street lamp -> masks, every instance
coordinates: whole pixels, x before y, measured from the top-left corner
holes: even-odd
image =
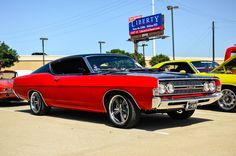
[[[102,52],[102,44],[105,44],[105,41],[98,41],[100,48],[100,55]]]
[[[42,45],[43,59],[43,66],[45,63],[45,58],[44,45],[44,41],[49,39],[47,38],[42,38],[44,37],[40,38],[41,41],[42,39]]]
[[[172,27],[172,42],[173,56],[173,60],[175,60],[175,53],[174,40],[174,24],[173,13],[173,9],[177,9],[180,7],[176,6],[167,6],[167,10],[170,10],[171,11],[171,15]]]
[[[143,47],[143,57],[144,63],[143,61],[143,66],[145,66],[145,46],[149,46],[148,45],[143,43],[141,46]]]

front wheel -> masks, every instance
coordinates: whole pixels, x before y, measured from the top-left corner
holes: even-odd
[[[140,118],[140,111],[132,100],[127,96],[120,94],[115,94],[117,95],[113,95],[108,102],[107,109],[108,115],[110,120],[115,127],[122,128],[130,128],[135,126],[138,122]]]
[[[30,97],[30,107],[32,114],[37,115],[42,115],[46,114],[50,111],[50,107],[46,106],[41,96],[38,92],[33,92]]]
[[[192,116],[195,111],[196,110],[185,111],[184,109],[180,109],[180,110],[168,112],[167,114],[173,119],[186,119]]]
[[[231,87],[224,87],[223,85],[222,90],[222,94],[223,94],[221,98],[217,101],[218,106],[220,109],[220,110],[228,112],[235,110],[236,106],[236,92],[235,88]]]

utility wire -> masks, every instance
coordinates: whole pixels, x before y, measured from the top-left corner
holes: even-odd
[[[132,12],[138,10],[142,10],[140,9],[148,8],[146,7],[150,5],[148,4],[145,5],[142,5],[142,7],[136,8],[136,6],[134,10],[132,10],[130,8],[132,7],[128,6],[125,7],[129,7],[129,9],[127,12],[119,12],[119,14],[115,16],[112,16],[112,18],[108,17],[109,18],[104,18],[98,22],[93,24],[84,22],[84,24],[79,26],[74,23],[70,25],[68,25],[60,29],[54,30],[47,33],[49,37],[50,36],[51,37],[68,35],[69,33],[76,32],[83,32],[83,31],[92,27],[94,27],[101,23],[105,23],[103,22],[107,21],[105,22],[109,23],[125,15],[127,15],[128,12]],[[17,43],[19,44],[25,42],[29,41],[34,40],[34,36],[33,38],[31,34],[28,39],[22,39],[19,35],[20,39]],[[96,17],[100,17],[105,14],[107,13],[107,11],[102,14],[96,15]],[[76,30],[75,30],[70,27],[75,27]],[[26,37],[23,38],[27,38],[27,35]],[[122,6],[124,6],[123,4]],[[16,39],[15,37],[14,39]]]
[[[96,14],[96,17],[100,17],[103,15],[107,14],[112,11],[114,10],[118,10],[123,7],[126,7],[135,2],[134,0],[132,1],[123,1],[117,0],[116,2],[111,4],[112,5],[107,5],[104,7],[99,7],[98,9],[88,10],[89,14],[88,12],[85,16],[80,14],[76,15],[66,19],[61,20],[63,21],[53,22],[53,23],[38,27],[15,32],[10,35],[9,36],[13,38],[17,37],[21,37],[25,34],[30,34],[39,32],[52,29],[53,31],[57,30],[54,28],[63,28],[73,26],[81,22],[81,21],[85,22],[89,21],[89,18],[91,18],[95,16]],[[6,36],[4,36],[4,37],[8,37]],[[1,35],[3,36],[2,34]],[[9,40],[9,37],[8,38]]]

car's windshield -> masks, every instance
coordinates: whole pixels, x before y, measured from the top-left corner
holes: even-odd
[[[209,72],[215,68],[215,67],[219,66],[219,64],[215,62],[211,61],[196,61],[192,62],[192,63],[199,72]]]
[[[110,71],[123,71],[131,69],[142,69],[143,67],[132,59],[128,57],[122,56],[91,56],[87,58],[87,59],[90,65],[95,72]]]

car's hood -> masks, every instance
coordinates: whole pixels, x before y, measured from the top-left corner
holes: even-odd
[[[192,79],[196,78],[198,79],[201,78],[209,78],[209,76],[199,76],[190,74],[182,73],[166,72],[157,72],[153,73],[139,72],[130,72],[132,73],[128,73],[127,75],[138,76],[145,76],[154,77],[158,79],[184,79],[188,78],[186,79],[190,78],[188,79],[194,78]]]
[[[217,67],[210,72],[213,73],[221,69],[223,69],[223,67],[236,67],[236,54],[232,56],[227,60],[225,61]]]

